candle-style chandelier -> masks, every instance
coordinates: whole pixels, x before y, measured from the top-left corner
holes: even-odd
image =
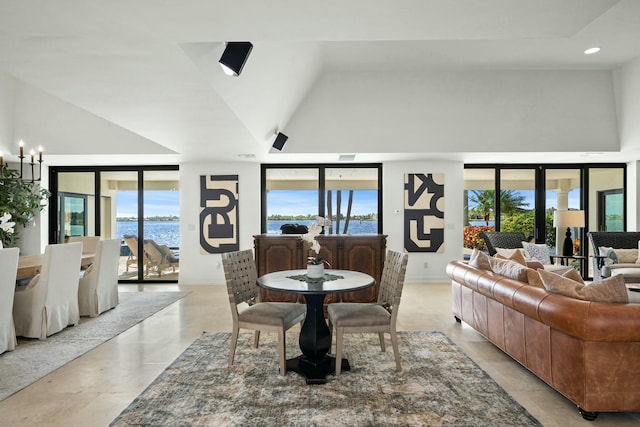
[[[36,179],[35,170],[36,161],[35,156],[36,154],[34,150],[30,150],[30,160],[29,164],[31,169],[31,177],[29,178],[24,177],[23,172],[25,155],[24,154],[24,142],[20,139],[19,146],[20,172],[18,176],[13,176],[13,174],[8,174],[5,176],[6,172],[5,169],[8,169],[8,163],[5,165],[2,154],[0,153],[0,182],[15,181],[24,181],[37,182],[41,181],[41,172],[43,160],[43,150],[41,146],[38,149],[38,157],[37,161],[38,165],[38,175]]]

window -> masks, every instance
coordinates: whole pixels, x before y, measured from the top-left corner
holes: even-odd
[[[484,230],[494,231],[520,232],[533,237],[537,243],[546,243],[553,253],[565,234],[565,229],[559,234],[553,226],[554,211],[558,209],[584,210],[586,227],[571,229],[577,255],[592,256],[592,249],[585,243],[588,231],[624,231],[626,227],[626,199],[625,194],[626,164],[606,164],[532,165],[513,165],[465,165],[464,177],[465,219],[463,240],[466,253],[470,253],[473,248],[486,249],[478,234]],[[591,268],[591,262],[585,262],[583,266]]]
[[[119,282],[176,282],[179,274],[179,172],[176,166],[112,167],[50,167],[50,184],[52,195],[50,207],[57,215],[50,215],[50,243],[61,243],[68,236],[99,236],[103,239],[121,239]]]
[[[280,234],[283,224],[309,225],[316,222],[318,216],[326,219],[325,234],[376,234],[382,232],[381,214],[381,178],[382,168],[380,164],[344,165],[262,165],[262,233]]]

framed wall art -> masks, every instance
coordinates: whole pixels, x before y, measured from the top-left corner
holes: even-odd
[[[405,174],[404,191],[405,196],[404,217],[404,248],[409,252],[433,252],[444,253],[444,174],[417,174]]]
[[[239,200],[238,187],[238,175],[210,175],[200,177],[200,213],[199,217],[200,229],[200,241],[201,253],[205,254],[214,253],[222,253],[239,250],[239,227],[238,204]]]

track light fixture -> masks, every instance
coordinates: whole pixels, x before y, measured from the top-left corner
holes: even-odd
[[[225,49],[219,61],[219,63],[226,74],[232,76],[239,76],[253,47],[252,43],[248,42],[227,42]]]
[[[272,146],[274,148],[280,151],[281,151],[284,146],[284,145],[288,138],[288,136],[280,132],[278,132],[277,131],[275,140]]]

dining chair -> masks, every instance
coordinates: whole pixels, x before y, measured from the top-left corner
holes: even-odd
[[[233,326],[229,359],[229,367],[233,365],[239,332],[241,328],[255,331],[254,342],[254,347],[258,348],[261,331],[277,333],[280,370],[280,375],[286,375],[286,357],[285,353],[286,331],[296,324],[304,320],[306,313],[305,305],[296,303],[276,302],[259,302],[259,289],[257,285],[257,274],[252,249],[221,254],[233,321]],[[238,306],[244,303],[249,305],[241,311]]]
[[[331,331],[336,330],[336,364],[335,375],[339,376],[341,372],[341,364],[343,348],[343,337],[345,333],[378,333],[382,353],[386,351],[384,333],[390,334],[397,370],[401,370],[401,366],[396,329],[396,323],[407,266],[408,254],[395,251],[389,249],[386,254],[380,285],[377,303],[334,303],[328,305],[329,327]]]
[[[14,350],[17,344],[15,329],[12,313],[16,283],[16,279],[19,256],[19,248],[6,248],[0,250],[0,270],[2,273],[0,276],[0,353],[8,351]]]
[[[82,254],[95,254],[96,252],[97,245],[100,240],[100,236],[71,236],[67,239],[67,243],[81,242],[83,245],[82,250]]]
[[[46,246],[41,272],[32,279],[24,290],[15,292],[13,314],[17,336],[44,339],[70,325],[79,324],[78,291],[82,244],[75,243],[55,244]]]
[[[78,296],[78,303],[80,316],[85,316],[96,317],[101,313],[117,306],[119,302],[118,293],[118,272],[120,252],[120,241],[116,239],[100,240],[97,244],[95,251],[95,261],[84,273],[79,281]]]

